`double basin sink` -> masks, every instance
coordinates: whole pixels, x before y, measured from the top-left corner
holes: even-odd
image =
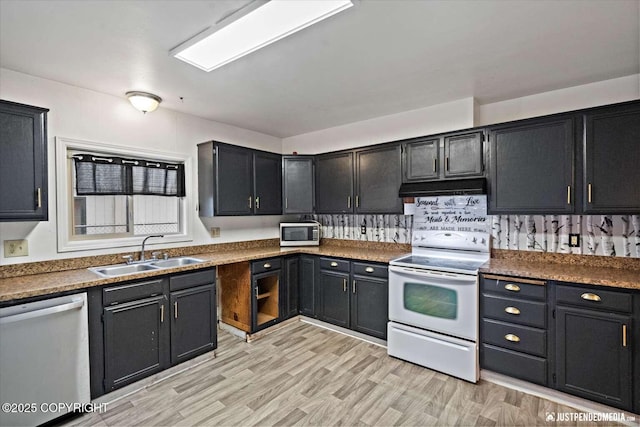
[[[160,260],[150,260],[145,262],[130,264],[119,264],[115,265],[89,268],[89,270],[101,277],[115,277],[143,272],[160,270],[164,269],[189,265],[200,263],[205,261],[196,258],[188,257],[178,257]]]

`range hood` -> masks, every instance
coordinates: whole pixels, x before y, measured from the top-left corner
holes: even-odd
[[[438,181],[426,181],[409,183],[405,183],[400,186],[399,193],[399,197],[422,197],[446,195],[461,195],[486,194],[486,178],[474,178],[472,179],[442,180]]]

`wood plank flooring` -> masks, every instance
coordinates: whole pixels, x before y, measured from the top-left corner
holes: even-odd
[[[84,425],[108,426],[127,425],[150,425],[183,426],[199,425],[234,426],[282,426],[305,425],[340,426],[513,426],[556,425],[545,421],[548,412],[577,412],[571,408],[484,381],[475,385],[387,356],[386,349],[348,336],[301,322],[294,322],[252,343],[246,343],[224,331],[220,332],[217,357],[110,404],[106,412],[99,414],[87,414],[68,422],[67,426]],[[577,423],[559,422],[558,426],[571,426]]]

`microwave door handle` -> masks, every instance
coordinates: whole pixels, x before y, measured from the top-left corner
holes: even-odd
[[[388,270],[395,272],[407,275],[411,275],[431,278],[434,279],[459,281],[472,282],[470,281],[476,282],[476,276],[470,275],[465,275],[453,273],[434,273],[429,271],[425,271],[403,267],[390,266]]]

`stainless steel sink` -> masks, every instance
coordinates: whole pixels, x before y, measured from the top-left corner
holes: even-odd
[[[100,267],[89,268],[90,271],[92,271],[102,277],[112,277],[119,276],[153,270],[158,270],[161,268],[146,263],[144,264],[119,265]]]
[[[97,267],[88,268],[89,270],[102,277],[114,277],[138,273],[142,272],[189,265],[203,262],[203,260],[190,257],[177,257],[164,260],[151,260],[147,262],[135,264],[121,264],[109,266]]]
[[[203,262],[203,260],[195,258],[187,257],[178,257],[164,260],[154,261],[149,264],[161,268],[168,268],[184,266]]]

